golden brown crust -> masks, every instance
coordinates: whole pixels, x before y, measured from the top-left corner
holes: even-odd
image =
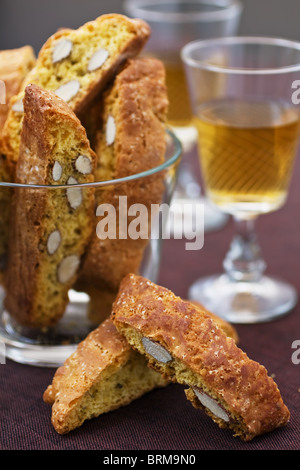
[[[251,359],[236,345],[234,340],[226,335],[206,311],[202,311],[190,302],[181,300],[168,290],[138,276],[128,275],[121,284],[118,296],[113,307],[114,322],[117,328],[139,352],[145,354],[150,364],[173,380],[190,386],[191,390],[196,387],[207,392],[224,407],[230,418],[228,423],[219,419],[214,419],[223,427],[231,427],[242,439],[247,440],[287,423],[289,419],[289,411],[283,402],[277,386],[264,367]],[[170,353],[173,359],[167,365],[157,361],[144,350],[141,337],[146,337],[160,344]],[[203,408],[193,391],[189,391],[187,395],[195,406]]]
[[[235,327],[234,326],[208,310],[201,304],[199,302],[193,301],[188,301],[191,302],[198,309],[202,312],[207,312],[216,324],[224,331],[227,336],[233,338],[236,344],[240,343],[239,342],[239,336],[237,331]]]
[[[16,49],[6,50],[0,51],[0,80],[4,81],[6,89],[6,104],[0,104],[0,131],[2,130],[9,110],[9,102],[12,97],[18,93],[26,76],[33,67],[35,63],[35,55],[31,46],[27,45]]]
[[[130,349],[126,341],[118,332],[110,320],[106,319],[100,326],[94,330],[77,346],[76,350],[65,362],[63,366],[59,367],[55,373],[52,384],[48,386],[43,396],[45,402],[52,405],[55,401],[57,394],[62,391],[59,408],[63,408],[89,390],[99,378],[99,374],[112,363],[117,363],[121,366],[128,360],[130,353]],[[79,388],[78,385],[78,379],[84,377]]]
[[[13,182],[13,175],[10,170],[4,151],[2,141],[2,130],[8,114],[9,108],[9,103],[13,96],[19,92],[23,81],[28,73],[34,65],[35,61],[35,57],[34,52],[31,46],[24,46],[20,48],[9,50],[4,50],[0,51],[0,80],[5,83],[5,104],[0,104],[0,182]],[[1,216],[0,227],[0,282],[3,283],[3,279],[7,258],[9,230],[10,204],[12,193],[11,189],[3,186],[0,190],[0,212]]]
[[[165,155],[166,143],[166,130],[165,126],[168,104],[164,66],[159,60],[150,58],[135,58],[130,61],[117,76],[112,88],[105,94],[103,117],[104,129],[99,134],[99,140],[96,149],[98,160],[95,176],[96,180],[107,180],[125,177],[151,169],[163,163]],[[81,274],[79,285],[85,290],[92,286],[102,290],[109,290],[112,296],[116,294],[121,280],[128,272],[138,272],[145,249],[149,241],[149,233],[146,239],[131,239],[128,234],[125,239],[119,238],[119,198],[126,196],[126,203],[128,208],[135,203],[143,204],[150,215],[151,204],[158,204],[162,203],[164,173],[162,173],[103,190],[96,191],[96,202],[98,207],[103,203],[111,204],[116,210],[116,238],[100,239],[95,233],[87,253]],[[113,118],[116,128],[116,136],[112,144],[108,145],[106,138],[106,127],[109,116]],[[128,217],[126,224],[126,229],[134,217]],[[150,226],[150,220],[146,219]]]
[[[65,258],[72,256],[71,261],[79,261],[90,238],[93,226],[94,208],[94,192],[92,188],[82,190],[82,200],[79,206],[74,208],[70,205],[69,194],[65,189],[32,189],[28,187],[15,189],[12,208],[11,227],[6,285],[7,293],[5,301],[6,307],[12,316],[22,325],[41,327],[55,324],[63,314],[68,300],[68,290],[76,278],[76,270],[71,278],[66,278],[66,273],[60,280],[61,264]],[[79,120],[65,102],[52,93],[41,89],[36,85],[28,85],[25,91],[24,106],[25,110],[20,151],[16,174],[16,182],[22,184],[52,185],[61,184],[66,185],[70,177],[76,178],[78,183],[93,182],[93,168],[95,161],[95,154],[90,148],[86,133]],[[90,159],[91,173],[85,175],[76,171],[75,164],[78,155],[84,155]],[[59,235],[58,245],[53,253],[48,244],[50,236],[54,231]],[[55,163],[59,163],[62,171],[60,179],[55,182],[53,172]]]
[[[78,346],[76,350],[55,373],[53,380],[44,393],[43,398],[45,402],[52,405],[52,416],[51,421],[57,433],[64,434],[78,427],[86,420],[125,405],[156,387],[161,387],[167,385],[167,381],[162,379],[160,375],[147,367],[143,357],[131,350],[124,338],[118,333],[110,318],[104,321],[100,326],[89,334]]]
[[[150,28],[143,20],[131,19],[119,14],[112,14],[101,16],[83,25],[76,30],[66,29],[59,30],[49,38],[39,52],[35,67],[26,78],[23,88],[30,83],[36,84],[45,89],[58,93],[58,89],[72,81],[76,81],[75,88],[76,92],[71,94],[67,99],[69,105],[76,114],[82,113],[84,109],[104,88],[127,58],[137,55],[150,35]],[[13,168],[18,158],[21,126],[23,116],[21,111],[14,111],[16,104],[21,103],[23,95],[22,90],[11,103],[9,115],[3,130],[5,152]],[[98,49],[106,49],[109,54],[103,64],[94,70],[88,71],[89,60]],[[53,52],[61,40],[68,40],[72,46],[67,56],[53,62]]]

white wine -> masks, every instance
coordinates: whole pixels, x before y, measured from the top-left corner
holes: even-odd
[[[200,107],[194,121],[198,131],[199,151],[202,170],[207,193],[211,200],[225,211],[233,214],[242,213],[255,214],[272,211],[279,208],[285,202],[298,144],[300,126],[299,113],[290,103],[275,101],[240,101],[227,99],[210,101]]]
[[[191,126],[193,117],[185,75],[183,67],[179,61],[173,62],[165,60],[166,78],[166,82],[169,100],[169,104],[168,121],[170,125],[177,127]]]

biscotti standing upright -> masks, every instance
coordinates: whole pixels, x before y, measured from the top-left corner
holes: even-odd
[[[167,289],[156,285],[141,277],[131,274],[122,281],[118,295],[113,307],[113,318],[115,325],[131,346],[146,357],[150,365],[162,373],[164,377],[187,386],[186,396],[196,408],[204,409],[209,416],[222,428],[230,428],[236,436],[246,441],[285,425],[289,422],[290,413],[283,401],[277,386],[264,367],[251,359],[237,346],[234,340],[226,335],[209,314],[194,304],[180,299]]]
[[[0,133],[2,130],[9,111],[9,103],[11,98],[19,93],[23,82],[30,71],[31,71],[35,64],[35,55],[31,46],[27,45],[22,47],[14,49],[0,51],[0,78],[5,84],[5,104],[1,103],[0,110]]]
[[[12,182],[13,178],[4,151],[2,143],[2,132],[9,110],[9,105],[10,99],[18,93],[26,76],[33,67],[35,63],[35,55],[31,46],[24,46],[19,48],[8,50],[4,50],[0,51],[0,73],[1,87],[4,83],[4,89],[1,89],[1,93],[5,95],[0,98],[5,99],[5,103],[0,102],[0,182]],[[3,282],[3,275],[5,270],[7,258],[8,239],[9,235],[8,231],[10,212],[11,188],[2,186],[0,189],[0,282]]]
[[[150,34],[150,28],[144,21],[137,19],[130,19],[125,16],[117,14],[101,15],[96,19],[85,24],[76,30],[68,29],[61,29],[49,38],[39,52],[35,67],[28,76],[24,85],[32,83],[54,92],[68,103],[74,112],[79,115],[104,88],[124,62],[129,58],[138,54],[146,42]],[[23,90],[11,102],[9,114],[4,130],[5,153],[13,168],[18,158],[23,112]]]
[[[168,103],[164,64],[155,58],[132,58],[116,77],[112,86],[105,94],[103,104],[103,129],[99,134],[96,148],[97,162],[95,177],[97,181],[112,180],[140,173],[158,166],[165,162],[166,142],[166,122]],[[110,205],[116,210],[116,237],[101,238],[101,234],[95,232],[88,249],[80,276],[79,288],[89,292],[93,289],[97,289],[99,295],[98,312],[101,312],[101,296],[108,298],[108,291],[112,300],[115,296],[122,278],[128,273],[139,271],[145,249],[149,242],[151,226],[151,204],[161,204],[164,190],[164,171],[151,176],[97,190],[96,195],[97,208],[106,203]],[[138,203],[145,207],[149,216],[147,223],[149,230],[144,237],[133,239],[128,232],[120,236],[120,217],[125,220],[126,230],[134,217],[130,217],[126,210]],[[104,311],[110,313],[111,305]],[[125,198],[124,206],[120,198]]]
[[[165,379],[159,373],[148,367],[145,358],[131,349],[125,339],[119,334],[110,318],[108,318],[98,327],[89,334],[77,347],[75,351],[55,373],[52,384],[48,386],[43,396],[44,401],[52,406],[52,412],[51,421],[56,431],[60,434],[65,434],[82,425],[85,421],[123,406],[127,405],[144,394],[158,387],[165,387],[169,382]]]
[[[5,300],[5,305],[8,311],[21,325],[43,327],[54,325],[63,316],[68,300],[68,290],[75,281],[83,253],[90,239],[94,225],[94,189],[90,186],[84,188],[72,185],[94,182],[93,174],[96,156],[90,148],[86,133],[79,120],[67,104],[53,93],[42,89],[36,85],[28,85],[25,90],[23,127],[21,137],[20,155],[17,163],[16,182],[29,186],[16,188],[13,200],[10,234],[9,253],[6,280],[7,294]],[[43,185],[38,189],[30,188],[30,185]],[[55,189],[56,185],[66,185],[61,189]]]

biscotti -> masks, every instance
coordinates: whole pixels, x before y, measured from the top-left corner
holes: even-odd
[[[10,210],[10,206],[12,194],[12,189],[7,186],[1,186],[0,189],[0,284],[4,285],[3,284],[4,280],[4,273],[6,268],[7,262],[8,243],[9,237],[9,228]],[[10,182],[12,178],[6,163],[7,163],[5,157],[1,152],[1,139],[0,142],[0,182]]]
[[[23,82],[28,73],[31,71],[35,64],[35,55],[31,46],[27,45],[22,47],[14,49],[0,51],[0,78],[5,84],[5,104],[1,104],[0,109],[0,134],[4,125],[9,109],[9,102],[12,97],[18,94],[21,88]]]
[[[145,358],[131,349],[126,341],[117,331],[109,317],[98,327],[94,330],[78,345],[76,350],[55,373],[53,380],[44,393],[43,398],[45,402],[52,405],[52,414],[51,421],[56,431],[60,434],[65,434],[82,425],[85,421],[126,405],[155,388],[166,386],[169,382],[165,379],[159,373],[148,367]]]
[[[117,14],[101,15],[96,19],[85,24],[76,30],[66,29],[61,29],[49,38],[39,52],[35,67],[27,77],[24,85],[31,83],[39,85],[43,88],[54,92],[60,97],[65,100],[77,115],[81,113],[104,88],[124,62],[129,58],[138,54],[150,35],[150,27],[140,19],[130,19],[125,16]],[[4,129],[4,136],[5,152],[13,167],[18,158],[20,137],[23,115],[23,91],[12,100],[8,117]]]
[[[90,239],[94,225],[94,189],[90,186],[83,188],[75,185],[94,182],[93,174],[96,156],[90,147],[85,130],[76,116],[66,103],[53,93],[42,89],[36,85],[28,85],[25,90],[23,127],[21,137],[20,155],[17,164],[16,183],[28,185],[41,185],[41,188],[17,187],[13,196],[9,251],[6,278],[7,294],[5,300],[6,309],[17,322],[24,326],[45,327],[54,325],[63,316],[68,300],[68,291],[76,279],[82,256]],[[55,185],[62,185],[62,189],[55,189]]]
[[[187,386],[186,396],[196,408],[202,409],[222,428],[228,428],[243,440],[248,441],[259,435],[264,434],[288,423],[290,414],[273,379],[269,377],[265,367],[252,360],[238,347],[233,339],[228,337],[208,314],[190,302],[182,300],[167,289],[156,285],[139,276],[129,275],[122,281],[117,298],[113,306],[113,317],[114,323],[119,331],[133,348],[146,357],[149,364],[166,378]]]
[[[165,70],[162,62],[152,58],[139,57],[131,60],[116,77],[112,87],[104,95],[102,116],[103,128],[99,134],[95,151],[97,155],[97,164],[95,175],[96,181],[113,180],[136,174],[156,167],[164,162],[166,147],[166,121],[168,106],[167,92],[165,82]],[[94,287],[103,291],[109,291],[112,297],[116,295],[121,279],[130,272],[138,273],[145,249],[149,243],[151,224],[151,204],[161,204],[164,190],[164,171],[151,176],[96,190],[96,205],[109,204],[116,211],[116,236],[103,238],[95,232],[88,249],[80,276],[78,288],[87,291]],[[147,209],[149,231],[142,237],[134,240],[128,233],[120,236],[119,223],[120,218],[126,220],[126,230],[134,217],[128,216],[127,210],[137,202]],[[126,207],[119,202],[125,199]],[[99,303],[98,312],[102,308]]]
[[[0,182],[13,182],[13,177],[5,155],[2,143],[2,130],[8,114],[9,108],[9,103],[11,98],[18,93],[25,78],[29,72],[33,67],[35,63],[35,55],[31,46],[24,46],[19,48],[8,50],[0,50],[0,79],[6,87],[0,91],[6,95],[0,98],[5,98],[5,103],[1,102],[0,107]],[[0,190],[0,280],[3,284],[3,274],[6,266],[8,243],[8,233],[10,212],[11,188],[2,186]]]

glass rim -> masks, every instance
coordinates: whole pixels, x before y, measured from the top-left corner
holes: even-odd
[[[198,11],[196,12],[168,12],[148,10],[143,7],[147,5],[161,5],[162,3],[169,4],[174,4],[174,0],[165,0],[161,1],[157,0],[155,3],[150,0],[125,0],[123,5],[125,10],[130,14],[136,17],[140,17],[147,21],[160,22],[164,21],[168,23],[173,22],[188,22],[211,21],[218,21],[236,16],[240,14],[243,8],[243,6],[240,0],[195,0],[191,3],[196,3],[210,5],[218,5],[224,8],[219,10],[203,12]],[[182,0],[175,0],[176,3],[187,3]]]
[[[14,188],[41,189],[47,189],[54,190],[58,189],[83,188],[96,188],[105,187],[113,185],[117,185],[125,183],[150,176],[160,172],[170,167],[178,161],[182,153],[182,146],[181,142],[174,132],[168,128],[166,130],[166,135],[171,137],[174,148],[171,156],[162,164],[145,171],[127,176],[110,180],[100,181],[96,181],[88,183],[64,184],[51,185],[27,184],[8,182],[0,182],[0,191],[2,187]]]
[[[266,75],[289,73],[300,71],[300,62],[290,65],[279,67],[245,68],[241,67],[230,67],[211,64],[207,62],[192,58],[190,55],[192,51],[214,45],[239,45],[256,44],[286,47],[291,49],[300,51],[300,41],[268,36],[228,36],[230,37],[214,38],[202,40],[194,40],[188,43],[181,49],[180,54],[182,60],[184,64],[196,68],[225,74]]]

